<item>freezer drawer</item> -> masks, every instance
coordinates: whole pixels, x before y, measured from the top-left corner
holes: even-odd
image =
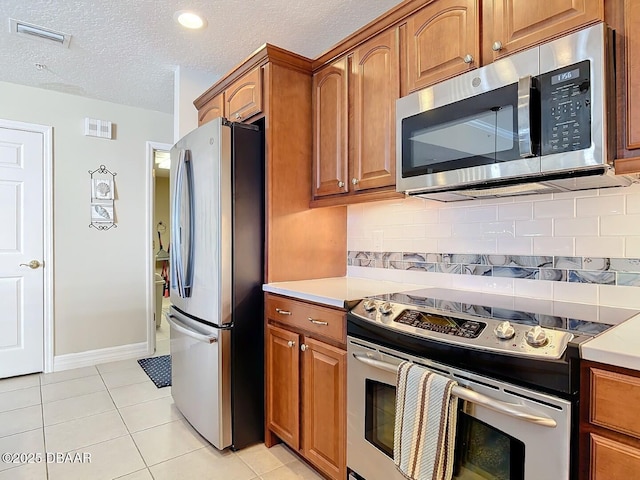
[[[231,445],[232,440],[231,429],[230,367],[230,331],[213,328],[184,316],[172,307],[167,318],[170,328],[170,347],[172,359],[172,393],[176,406],[189,422],[198,432],[218,449],[222,449]]]

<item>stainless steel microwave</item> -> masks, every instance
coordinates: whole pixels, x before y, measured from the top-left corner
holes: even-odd
[[[397,191],[447,201],[476,198],[628,185],[636,179],[614,175],[613,164],[615,129],[613,50],[613,32],[602,23],[513,55],[401,98],[397,102]]]

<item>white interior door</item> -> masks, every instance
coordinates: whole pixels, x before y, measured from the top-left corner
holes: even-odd
[[[43,371],[44,367],[44,269],[43,186],[44,151],[45,142],[43,133],[0,127],[0,303],[2,311],[0,315],[0,378]]]

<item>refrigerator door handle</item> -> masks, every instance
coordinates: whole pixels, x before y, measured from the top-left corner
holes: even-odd
[[[210,344],[218,342],[218,337],[211,335],[206,335],[196,331],[183,323],[179,321],[178,317],[169,313],[165,313],[166,318],[171,327],[184,334],[199,341]]]
[[[183,282],[182,275],[182,254],[180,228],[180,214],[182,190],[182,180],[185,151],[181,150],[177,165],[175,177],[175,188],[173,193],[172,204],[171,233],[172,240],[171,245],[171,288],[177,290],[180,297],[184,298],[182,286]]]
[[[194,261],[193,257],[195,228],[194,226],[195,218],[194,197],[193,186],[194,188],[193,169],[191,158],[191,151],[186,149],[184,157],[184,169],[186,173],[186,178],[188,205],[188,234],[186,266],[186,276],[183,280],[183,286],[184,298],[190,297],[194,273]]]

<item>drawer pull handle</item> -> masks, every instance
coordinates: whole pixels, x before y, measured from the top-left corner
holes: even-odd
[[[308,320],[312,323],[316,325],[328,326],[328,322],[324,321],[322,321],[316,320],[310,317],[308,317]]]
[[[275,311],[280,314],[283,315],[290,315],[293,314],[289,311],[280,309],[281,308],[276,308]]]

